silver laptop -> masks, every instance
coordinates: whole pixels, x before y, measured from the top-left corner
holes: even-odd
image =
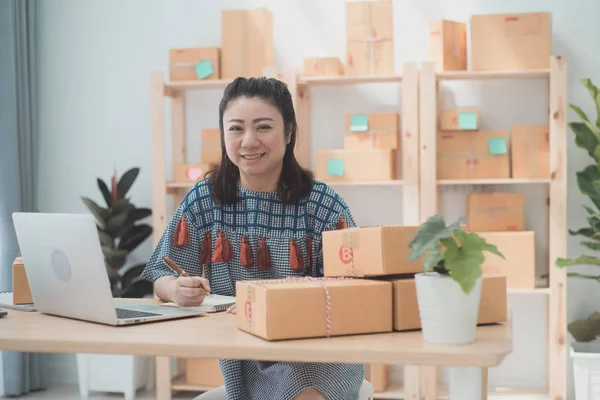
[[[121,302],[113,299],[95,220],[92,214],[30,213],[12,213],[19,245],[23,258],[34,303],[37,310],[44,313],[111,325],[126,325],[195,316],[205,313],[186,309],[157,306],[126,301]]]

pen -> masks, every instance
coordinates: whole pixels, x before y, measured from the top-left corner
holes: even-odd
[[[181,276],[187,277],[191,276],[183,270],[180,266],[167,256],[163,256],[163,262],[173,271]],[[206,292],[206,295],[210,296],[210,292]]]

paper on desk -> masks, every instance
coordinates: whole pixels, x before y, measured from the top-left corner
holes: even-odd
[[[236,303],[236,298],[233,296],[225,296],[221,295],[211,294],[210,296],[206,296],[201,306],[187,306],[189,307],[180,306],[173,302],[164,303],[160,305],[162,306],[173,307],[187,309],[191,310],[204,312],[211,313],[222,311],[226,311],[230,306]]]

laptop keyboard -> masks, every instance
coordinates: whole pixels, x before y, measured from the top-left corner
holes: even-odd
[[[142,317],[146,317],[159,316],[163,314],[146,312],[134,310],[118,308],[116,308],[117,314],[117,318],[120,319],[138,318]]]

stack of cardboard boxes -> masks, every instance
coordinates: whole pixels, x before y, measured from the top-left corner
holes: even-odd
[[[201,130],[201,148],[200,163],[184,163],[176,164],[174,171],[174,181],[178,183],[194,183],[204,179],[211,170],[221,162],[221,151],[220,128],[206,128]]]
[[[462,22],[446,20],[439,20],[431,21],[429,27],[430,60],[435,62],[437,71],[458,71],[462,70],[483,71],[546,69],[550,67],[551,49],[551,14],[547,12],[534,12],[530,13],[473,15],[470,20],[470,55],[468,49],[466,23]]]

